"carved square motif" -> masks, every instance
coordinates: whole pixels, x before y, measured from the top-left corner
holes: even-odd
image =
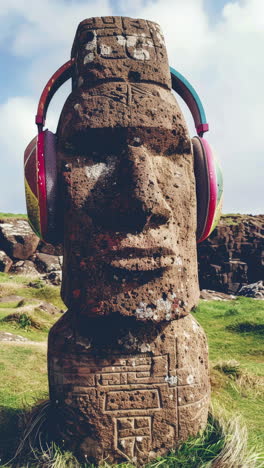
[[[143,410],[160,409],[160,397],[158,389],[136,389],[132,390],[127,390],[111,391],[106,394],[105,411],[120,411]]]
[[[145,416],[146,417],[117,418],[116,423],[116,435],[115,439],[116,443],[116,448],[121,452],[128,458],[132,460],[138,456],[142,451],[142,450],[146,451],[150,450],[151,442],[151,417]]]

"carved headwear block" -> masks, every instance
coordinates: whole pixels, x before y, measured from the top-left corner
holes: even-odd
[[[122,17],[97,17],[84,20],[79,24],[74,41],[71,56],[77,61],[73,77],[73,90],[77,87],[90,87],[99,82],[112,81],[147,82],[162,85],[171,90],[171,82],[167,54],[163,36],[158,24],[147,20]]]

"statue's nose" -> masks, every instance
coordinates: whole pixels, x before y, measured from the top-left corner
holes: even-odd
[[[155,164],[155,156],[150,153],[144,146],[136,147],[128,145],[123,152],[123,157],[120,161],[118,178],[120,182],[120,190],[124,204],[124,208],[121,201],[121,212],[125,207],[132,210],[137,206],[138,211],[145,215],[146,222],[153,224],[154,223],[163,224],[167,222],[171,214],[171,210],[162,193],[158,178],[159,178],[158,168]]]
[[[167,223],[171,217],[172,211],[165,198],[159,183],[159,177],[161,169],[154,164],[154,157],[146,148],[127,145],[119,156],[115,169],[108,181],[106,180],[104,184],[94,190],[93,195],[88,197],[86,207],[87,212],[93,219],[100,229],[119,232],[140,232],[144,229],[158,227]]]
[[[144,148],[140,147],[127,146],[120,157],[119,163],[115,173],[115,180],[113,188],[110,195],[102,208],[101,215],[99,210],[96,216],[101,225],[107,229],[125,232],[140,232],[144,229],[157,227],[167,223],[171,215],[171,210],[165,199],[159,186],[158,179],[157,169],[153,163],[152,157]]]

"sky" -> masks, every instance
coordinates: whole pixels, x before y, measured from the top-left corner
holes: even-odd
[[[0,212],[25,213],[23,158],[25,148],[37,132],[34,122],[39,98],[44,86],[53,73],[70,58],[70,52],[76,29],[80,21],[93,16],[118,15],[147,19],[159,22],[165,37],[170,65],[184,75],[200,96],[211,128],[205,137],[213,147],[222,166],[224,178],[224,213],[246,213],[257,214],[264,213],[264,174],[263,124],[264,94],[262,89],[264,81],[264,0],[130,0],[47,0],[40,2],[33,0],[0,0],[0,50],[1,56],[0,79],[0,158],[1,162],[0,181]],[[70,90],[69,81],[55,95],[49,108],[46,122],[49,130],[55,132],[59,115]],[[195,129],[189,110],[181,99],[177,98],[186,118],[191,136],[195,136]]]

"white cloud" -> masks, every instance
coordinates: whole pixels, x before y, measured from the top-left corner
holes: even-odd
[[[218,21],[211,25],[201,0],[188,0],[182,3],[180,0],[166,1],[159,0],[135,13],[160,23],[165,35],[170,63],[188,79],[198,92],[204,105],[211,129],[206,137],[216,150],[223,166],[225,183],[225,211],[239,212],[263,212],[263,162],[262,137],[264,97],[261,91],[264,80],[264,64],[261,59],[264,40],[264,0],[248,0],[226,4]],[[194,127],[188,111],[186,117],[193,134]]]
[[[65,61],[69,59],[71,46],[77,25],[84,18],[97,15],[120,14],[148,19],[156,21],[161,25],[165,35],[170,64],[180,71],[192,84],[198,92],[204,105],[210,125],[208,139],[216,149],[223,165],[225,181],[225,211],[242,212],[264,212],[263,207],[260,203],[263,198],[263,176],[262,137],[264,97],[261,91],[264,80],[263,46],[264,34],[264,0],[243,0],[227,3],[218,19],[211,23],[202,0],[157,0],[149,1],[139,0],[127,6],[123,0],[119,1],[119,10],[111,8],[107,0],[102,0],[98,3],[78,1],[72,2],[49,0],[43,4],[30,0],[26,2],[19,0],[9,0],[8,6],[0,3],[0,22],[2,17],[5,26],[0,34],[5,39],[17,22],[17,26],[10,42],[11,52],[19,56],[27,56],[31,61],[26,74],[27,86],[30,82],[32,94],[26,98],[13,98],[2,106],[1,115],[7,115],[6,122],[0,127],[0,137],[9,161],[16,165],[31,134],[34,135],[34,120],[37,104],[37,97],[52,73]],[[55,96],[48,114],[48,127],[55,130],[57,118],[69,87],[65,91],[61,91]],[[194,131],[191,119],[187,111],[187,121],[191,123],[191,135]],[[15,141],[11,141],[15,133]]]
[[[0,184],[1,190],[0,207],[0,211],[13,212],[25,212],[24,185],[23,163],[24,157],[24,151],[29,143],[36,134],[37,130],[33,120],[36,113],[36,103],[34,99],[27,97],[15,97],[10,99],[0,106],[0,115],[4,117],[1,123],[0,135],[1,143],[1,159]],[[49,121],[52,127],[56,127],[56,117],[52,111],[49,115]]]
[[[111,14],[111,11],[108,0],[100,0],[95,3],[93,0],[89,0],[85,2],[80,1],[70,2],[66,2],[62,0],[45,0],[45,2],[37,2],[34,0],[9,0],[8,5],[0,6],[0,14],[4,15],[4,21],[10,23],[10,29],[14,22],[14,17],[19,17],[20,21],[13,30],[10,46],[12,53],[22,56],[30,56],[33,54],[43,54],[50,49],[58,49],[62,46],[66,46],[70,48],[78,23],[87,17],[97,16],[99,11],[101,16]]]

